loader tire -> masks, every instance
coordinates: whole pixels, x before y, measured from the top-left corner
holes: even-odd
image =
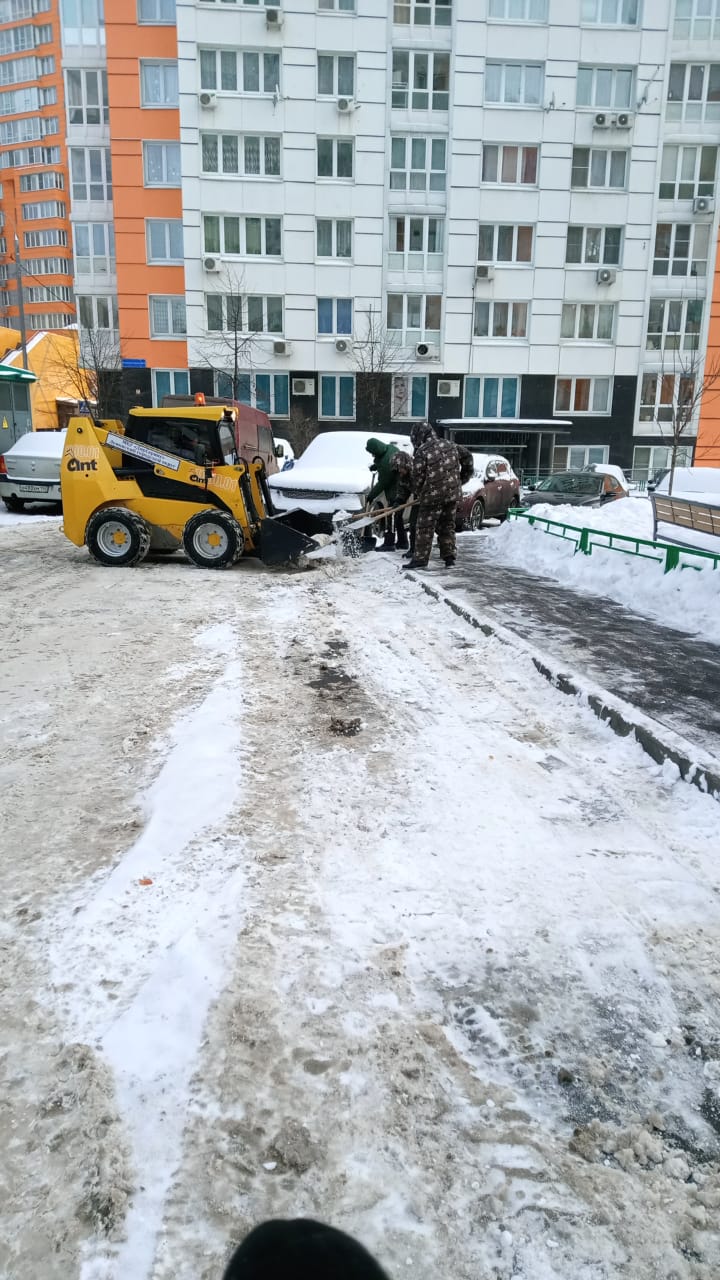
[[[149,550],[151,538],[150,531],[142,517],[135,512],[121,507],[103,509],[92,516],[88,522],[85,532],[85,541],[91,555],[100,564],[113,567],[134,566],[144,559]]]
[[[242,527],[229,513],[214,509],[209,509],[197,513],[188,520],[183,532],[183,545],[188,558],[199,567],[209,569],[224,569],[229,567],[242,556],[244,548],[244,539]]]

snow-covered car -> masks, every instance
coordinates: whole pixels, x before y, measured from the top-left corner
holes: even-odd
[[[474,453],[474,475],[463,487],[463,495],[457,511],[457,529],[462,530],[473,530],[481,528],[484,518],[505,518],[510,507],[520,506],[520,482],[507,459],[499,455]]]
[[[614,476],[627,492],[636,491],[638,487],[637,483],[628,478],[622,468],[616,465],[607,463],[601,464],[589,464],[584,470],[588,472],[595,473],[608,474]]]
[[[6,452],[0,456],[0,495],[8,511],[21,512],[27,503],[43,502],[57,504],[61,502],[60,476],[60,466],[66,435],[65,431],[40,430],[26,433]]]
[[[706,467],[676,467],[673,478],[672,496],[685,498],[712,505],[720,505],[720,468]],[[670,473],[668,469],[656,483],[648,485],[649,490],[659,495],[669,495]]]
[[[355,513],[363,510],[374,479],[371,467],[371,456],[366,449],[367,439],[372,436],[385,443],[391,443],[408,453],[412,451],[409,436],[366,431],[332,431],[316,436],[290,470],[268,478],[274,508],[282,512],[301,509],[330,522],[334,514],[341,511]]]
[[[522,506],[529,507],[542,504],[598,507],[611,500],[627,497],[627,490],[614,475],[604,469],[593,472],[581,471],[570,471],[553,474],[534,485],[523,495]]]
[[[289,441],[285,438],[274,436],[274,442],[277,460],[280,471],[292,469],[294,464],[295,456],[294,450]]]

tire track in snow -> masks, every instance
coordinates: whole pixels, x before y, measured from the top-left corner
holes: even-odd
[[[202,702],[178,720],[169,734],[170,750],[145,798],[148,821],[137,841],[125,852],[109,875],[98,876],[89,900],[87,885],[64,903],[50,924],[48,940],[57,1001],[64,1016],[68,1034],[93,1046],[113,1071],[118,1106],[131,1141],[135,1184],[122,1244],[112,1247],[96,1238],[86,1246],[79,1280],[109,1280],[120,1275],[142,1280],[150,1274],[170,1183],[181,1154],[189,1085],[202,1040],[207,1010],[224,983],[226,957],[236,938],[245,878],[240,866],[241,841],[223,839],[222,825],[238,799],[241,781],[242,709],[237,691],[242,687],[243,663],[237,657],[240,639],[232,627],[224,623],[201,632],[195,643],[221,661],[223,672]]]

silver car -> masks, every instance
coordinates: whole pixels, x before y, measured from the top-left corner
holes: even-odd
[[[57,504],[61,502],[60,467],[66,432],[46,430],[26,433],[5,453],[0,456],[0,495],[7,509],[12,512],[21,512],[27,503],[43,502]]]

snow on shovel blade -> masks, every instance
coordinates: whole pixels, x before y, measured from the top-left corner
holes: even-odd
[[[265,565],[276,566],[297,561],[301,555],[317,547],[317,543],[311,538],[274,518],[264,518],[260,525],[260,558]]]

